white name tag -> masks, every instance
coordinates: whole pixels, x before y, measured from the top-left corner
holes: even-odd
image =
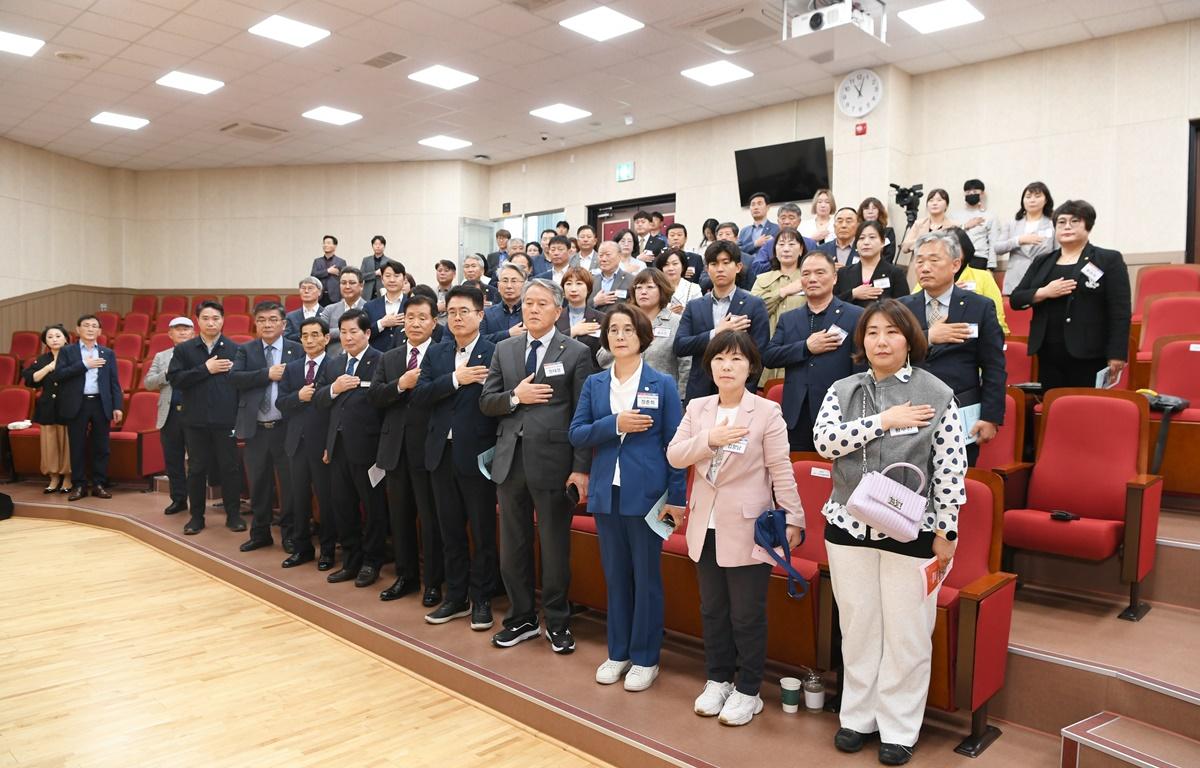
[[[979,334],[978,324],[974,323],[967,323],[968,329],[969,338],[978,338]]]
[[[961,284],[963,289],[968,291],[975,292],[976,290],[976,281],[965,281]]]
[[[1189,352],[1200,352],[1200,344],[1193,343],[1189,345]]]
[[[914,427],[900,428],[895,428],[890,430],[889,433],[892,436],[900,436],[918,433],[918,427],[912,426]]]
[[[653,328],[653,333],[654,337],[659,338],[669,338],[671,334],[671,329],[665,326],[662,326]]]
[[[600,330],[598,329],[594,331],[589,333],[588,335],[594,337],[599,338],[601,334]]]
[[[366,387],[370,387],[371,385],[371,381],[367,380],[361,380],[358,386],[361,388]]]
[[[651,392],[638,392],[636,398],[636,408],[659,409],[659,394]]]
[[[595,268],[590,270],[591,274],[597,275],[601,273],[601,269],[599,268]]]
[[[838,344],[843,343],[850,333],[838,325],[831,325],[827,332],[838,337]]]
[[[810,475],[815,477],[826,478],[830,478],[831,474],[830,470],[824,468],[814,467],[810,469]]]
[[[727,453],[744,454],[748,445],[748,438],[743,437],[743,438],[733,443],[725,445],[723,448]]]
[[[884,277],[882,278],[875,279],[872,281],[872,285],[877,288],[886,289],[890,288],[890,277]]]
[[[613,291],[613,292],[616,297],[623,300],[627,298],[629,292],[625,289],[617,289]]]
[[[1098,282],[1104,273],[1102,269],[1098,268],[1094,263],[1088,262],[1081,270],[1082,275],[1088,278],[1089,282]]]
[[[561,362],[555,362],[551,363],[546,363],[543,369],[546,376],[561,376],[565,374],[564,364]]]

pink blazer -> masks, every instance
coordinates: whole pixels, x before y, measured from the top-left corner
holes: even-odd
[[[749,428],[747,448],[743,454],[729,453],[719,471],[715,484],[706,479],[709,461],[715,452],[708,445],[709,430],[716,425],[718,395],[691,400],[667,452],[668,463],[677,468],[695,467],[686,532],[689,555],[693,561],[699,561],[711,515],[716,519],[716,561],[723,568],[771,562],[769,555],[754,543],[754,522],[764,510],[777,507],[787,511],[787,525],[804,526],[804,515],[791,466],[786,426],[778,403],[746,392],[740,404],[734,424]]]

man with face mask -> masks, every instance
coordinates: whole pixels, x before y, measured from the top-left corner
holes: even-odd
[[[995,270],[997,263],[992,243],[998,236],[996,231],[997,223],[995,216],[986,209],[984,182],[978,179],[969,179],[964,184],[964,196],[965,208],[954,217],[959,221],[964,222],[963,227],[975,248],[975,255],[972,263],[966,266]]]

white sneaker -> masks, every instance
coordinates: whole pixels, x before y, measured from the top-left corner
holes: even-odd
[[[706,684],[704,690],[694,703],[694,710],[696,714],[706,717],[712,717],[721,714],[726,701],[734,691],[734,685],[728,682],[722,683],[710,680]]]
[[[624,681],[624,687],[626,691],[636,692],[645,690],[650,687],[658,675],[659,669],[658,664],[650,667],[634,665],[630,669],[626,675]]]
[[[759,695],[749,696],[735,691],[728,697],[720,713],[719,720],[723,725],[737,726],[749,723],[753,717],[762,711],[763,703]]]
[[[597,683],[604,685],[610,685],[618,682],[625,673],[631,666],[631,661],[627,660],[623,661],[615,661],[607,658],[596,670],[595,678]]]

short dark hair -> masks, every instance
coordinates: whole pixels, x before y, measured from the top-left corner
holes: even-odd
[[[736,243],[728,241],[718,240],[708,246],[704,255],[704,261],[706,265],[714,263],[718,260],[719,255],[723,253],[727,255],[732,263],[740,264],[742,255],[740,249]]]
[[[657,270],[662,271],[670,256],[677,256],[682,268],[686,271],[687,265],[687,254],[683,249],[677,248],[670,248],[659,253],[656,257],[654,262],[654,266]]]
[[[664,220],[664,215],[659,211],[652,211],[650,214],[651,220],[658,219],[660,222]]]
[[[457,272],[457,265],[452,261],[447,259],[443,259],[436,262],[435,267],[443,267],[453,272]]]
[[[803,262],[809,258],[823,258],[833,268],[835,276],[837,274],[838,266],[836,259],[825,250],[815,249],[805,253],[800,259],[799,263],[802,267]]]
[[[588,224],[583,224],[578,227],[576,231],[576,236],[580,233],[585,230],[589,230],[595,235],[596,233],[595,228]]]
[[[584,283],[587,287],[589,295],[591,291],[594,283],[592,275],[588,270],[582,266],[577,266],[573,267],[568,267],[563,276],[560,285],[565,285],[565,283],[571,280],[577,280]]]
[[[860,220],[864,220],[864,212],[867,207],[874,207],[879,213],[878,220],[882,222],[883,226],[887,228],[888,222],[887,206],[875,197],[865,197],[857,209],[858,215]]]
[[[371,322],[369,317],[365,311],[360,309],[350,309],[341,315],[338,322],[339,328],[349,320],[354,321],[356,326],[361,330],[367,332],[371,331]]]
[[[549,245],[559,244],[563,245],[569,249],[570,247],[570,239],[565,236],[561,235],[556,235],[550,239]]]
[[[81,325],[83,321],[90,319],[95,320],[98,324],[100,323],[99,318],[94,314],[90,313],[86,313],[78,317],[76,324],[77,327]]]
[[[928,347],[926,336],[914,314],[903,304],[895,299],[887,298],[868,305],[858,322],[853,335],[855,348],[852,357],[855,363],[861,364],[867,361],[864,342],[867,324],[874,315],[882,313],[890,322],[898,328],[905,337],[909,348],[909,359],[911,363],[919,363],[925,360]]]
[[[677,222],[673,222],[672,224],[668,225],[665,231],[668,233],[675,229],[682,229],[686,237],[688,233],[686,226],[684,224]]]
[[[858,219],[858,211],[854,208],[848,206],[844,206],[837,209],[834,213],[834,218],[843,211],[848,211],[854,214]]]
[[[393,259],[387,258],[380,267],[380,272],[390,269],[395,273],[399,275],[403,275],[407,273],[402,263]]]
[[[641,219],[648,221],[652,218],[649,213],[643,210],[638,210],[631,219],[635,221]]]
[[[252,315],[256,316],[261,313],[272,312],[276,312],[282,319],[286,314],[281,304],[275,301],[263,301],[256,304],[253,309]]]
[[[1017,220],[1023,220],[1026,216],[1023,202],[1025,195],[1032,191],[1038,191],[1042,193],[1045,199],[1043,206],[1043,215],[1054,210],[1054,205],[1053,198],[1048,187],[1044,182],[1038,181],[1034,181],[1029,184],[1023,189],[1017,213],[1014,215]]]
[[[70,335],[64,326],[60,323],[46,326],[40,334],[40,338],[42,345],[46,345],[46,339],[47,333],[51,330],[59,330],[69,343]]]
[[[710,376],[712,361],[717,355],[731,351],[736,351],[746,357],[750,364],[750,369],[747,381],[754,381],[761,374],[762,368],[761,356],[756,344],[751,336],[745,331],[726,330],[718,333],[712,338],[705,349],[702,361],[703,368]]]
[[[555,228],[556,229],[559,227],[563,227],[569,230],[570,226],[568,221],[564,220],[561,220],[556,223]]]
[[[316,325],[320,328],[322,335],[329,335],[330,331],[328,324],[324,319],[318,316],[315,316],[304,319],[301,323],[299,329],[301,333],[306,326],[312,325]]]
[[[1083,200],[1067,200],[1055,209],[1052,216],[1052,220],[1056,223],[1060,216],[1065,215],[1077,217],[1083,220],[1087,231],[1090,232],[1094,225],[1096,218],[1096,210],[1091,204]]]
[[[734,235],[737,236],[740,231],[738,225],[734,222],[729,221],[725,222],[720,222],[714,231],[714,235],[718,234],[721,229],[731,229]]]
[[[628,316],[632,322],[639,341],[639,353],[645,351],[654,340],[653,328],[649,321],[641,311],[634,306],[626,303],[616,303],[605,313],[602,323],[600,340],[602,346],[606,351],[610,350],[608,336],[610,326],[614,318],[619,315]]]
[[[331,240],[336,246],[338,243],[338,239],[336,236],[329,234],[323,236],[322,241],[327,240]]]
[[[363,282],[363,276],[361,270],[355,267],[348,266],[341,269],[339,276],[339,283],[341,278],[348,274],[356,276],[359,282]]]
[[[525,252],[528,256],[528,249],[532,247],[536,249],[536,250],[539,255],[543,254],[543,249],[539,241],[535,240],[531,240],[525,244]]]
[[[483,291],[472,285],[465,284],[465,283],[452,287],[447,293],[445,300],[447,307],[451,299],[460,297],[468,299],[472,304],[476,311],[483,311],[485,300]]]
[[[432,297],[422,291],[414,290],[409,296],[405,305],[405,314],[409,308],[421,305],[425,305],[428,309],[431,317],[437,317],[438,314],[436,297]]]
[[[863,232],[868,229],[873,229],[877,232],[881,241],[885,238],[883,224],[877,220],[864,220],[859,222],[855,234],[855,240],[856,242]]]
[[[377,241],[382,244],[386,246],[387,242],[385,237],[382,235],[374,235],[371,240],[371,244],[374,245]]]
[[[552,228],[548,228],[542,230],[539,235],[539,240],[541,235],[550,234],[552,237],[557,235],[556,229]]]
[[[982,191],[986,189],[983,181],[975,177],[964,182],[963,189],[965,191],[971,189],[978,189]]]
[[[770,270],[779,270],[781,266],[777,256],[777,245],[783,239],[790,239],[798,243],[800,247],[800,251],[797,261],[798,266],[809,252],[803,236],[794,227],[783,227],[775,236],[775,243],[769,263]]]
[[[769,195],[764,192],[754,192],[747,198],[747,202],[750,203],[756,198],[762,198],[765,204],[770,204],[771,202]]]
[[[637,273],[630,283],[629,294],[633,304],[637,304],[633,293],[638,285],[649,282],[654,284],[659,292],[659,310],[664,309],[669,303],[674,291],[666,277],[659,269],[652,267],[647,267]]]
[[[934,188],[927,194],[926,199],[927,202],[935,196],[940,196],[949,205],[950,197],[946,190],[941,188]]]
[[[206,309],[213,309],[219,313],[223,318],[226,313],[222,304],[214,300],[207,300],[200,303],[196,309],[196,316],[198,317],[201,312]]]
[[[507,229],[501,228],[495,234],[495,238],[507,238],[511,239],[511,233]]]

